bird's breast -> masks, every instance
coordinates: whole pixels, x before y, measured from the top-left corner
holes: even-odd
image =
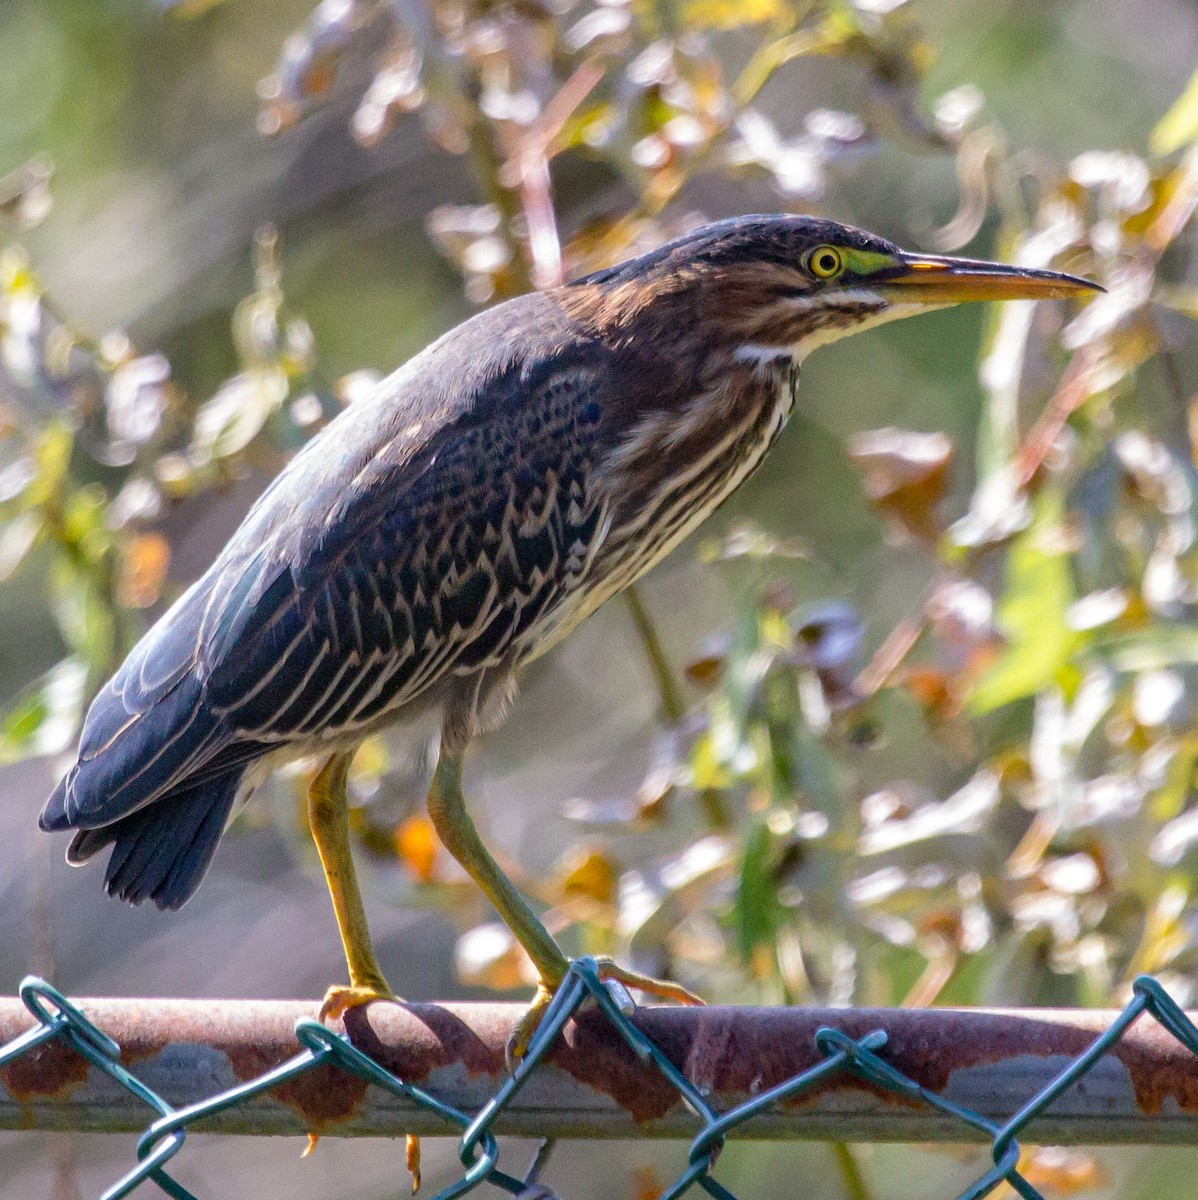
[[[634,424],[598,468],[599,484],[607,493],[610,512],[606,535],[597,551],[588,584],[558,610],[552,635],[538,648],[538,653],[559,641],[592,612],[659,562],[692,532],[758,468],[794,409],[799,371],[787,356],[738,366],[725,377],[677,408],[649,414]]]

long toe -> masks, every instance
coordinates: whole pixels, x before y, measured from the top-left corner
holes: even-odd
[[[538,987],[530,1006],[521,1017],[505,1044],[505,1057],[509,1072],[513,1072],[523,1059],[533,1038],[543,1019],[555,992],[543,982]]]
[[[319,1012],[319,1021],[324,1022],[339,1019],[349,1009],[380,1000],[401,1003],[401,999],[386,986],[364,985],[333,985],[327,990]]]
[[[700,997],[675,982],[661,980],[632,971],[622,967],[613,960],[606,958],[596,959],[600,979],[615,981],[659,999],[689,1006],[703,1006],[707,1003]]]

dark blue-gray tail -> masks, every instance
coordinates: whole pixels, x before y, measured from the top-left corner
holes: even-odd
[[[195,891],[204,876],[229,817],[247,766],[265,747],[240,741],[208,702],[197,655],[207,586],[196,585],[150,630],[94,700],[84,722],[78,758],[51,796],[38,819],[42,830],[75,830],[67,860],[79,864],[111,845],[106,881],[108,892],[135,903],[149,899],[162,908],[177,908]]]
[[[107,893],[134,904],[149,900],[162,909],[177,909],[187,901],[203,880],[233,806],[244,771],[234,768],[205,783],[169,795],[110,824],[77,832],[67,851],[68,862],[79,865],[110,845],[113,849],[104,875]]]

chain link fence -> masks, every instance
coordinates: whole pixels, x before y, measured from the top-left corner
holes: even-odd
[[[1024,1200],[1045,1200],[1019,1170],[1021,1133],[1080,1082],[1146,1013],[1187,1051],[1198,1057],[1198,1028],[1155,980],[1144,975],[1135,981],[1132,1000],[1082,1052],[1066,1058],[1067,1064],[1002,1123],[937,1093],[886,1061],[888,1032],[880,1027],[857,1038],[825,1025],[814,1034],[817,1064],[721,1112],[711,1102],[709,1089],[699,1086],[632,1019],[634,1005],[620,986],[602,981],[594,960],[578,960],[555,997],[522,1062],[480,1111],[471,1113],[405,1081],[320,1022],[303,1018],[294,1025],[300,1051],[280,1065],[195,1103],[177,1108],[145,1083],[122,1059],[121,1046],[46,982],[31,976],[21,984],[20,999],[37,1024],[0,1047],[0,1080],[9,1083],[8,1069],[52,1042],[72,1050],[150,1111],[152,1118],[137,1142],[137,1164],[104,1193],[102,1200],[121,1200],[149,1180],[175,1200],[199,1200],[168,1173],[167,1164],[182,1148],[189,1128],[277,1089],[326,1064],[405,1101],[460,1132],[461,1177],[433,1198],[447,1200],[472,1192],[485,1182],[524,1200],[553,1196],[538,1180],[552,1144],[546,1139],[528,1171],[518,1176],[502,1169],[495,1125],[543,1063],[570,1019],[591,1000],[643,1065],[656,1071],[675,1091],[699,1128],[690,1145],[686,1169],[661,1193],[661,1200],[672,1200],[696,1189],[720,1200],[737,1199],[715,1176],[716,1159],[730,1134],[752,1135],[754,1118],[785,1103],[799,1101],[836,1076],[850,1075],[910,1105],[925,1106],[950,1122],[962,1141],[989,1139],[994,1165],[961,1194],[960,1200],[981,1200],[1005,1181]],[[1198,1089],[1198,1058],[1189,1085]]]

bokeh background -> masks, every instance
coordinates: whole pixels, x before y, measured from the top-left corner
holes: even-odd
[[[72,872],[34,819],[73,741],[82,704],[154,615],[205,567],[284,457],[366,387],[481,305],[628,256],[708,217],[790,208],[863,225],[910,247],[992,255],[1091,274],[1110,290],[1092,305],[952,309],[824,349],[804,366],[798,413],[760,474],[640,588],[638,610],[614,601],[529,674],[514,714],[472,757],[467,790],[490,837],[573,951],[611,951],[727,1002],[1123,1004],[1133,974],[1152,970],[1189,1003],[1197,970],[1192,878],[1196,585],[1192,521],[1198,373],[1194,211],[1198,189],[1198,13],[1188,0],[732,0],[440,2],[8,0],[0,8],[0,911],[0,992],[35,970],[72,995],[316,997],[344,968],[322,880],[302,824],[303,768],[275,779],[228,834],[202,891],[177,915],[125,908],[102,895],[99,866]],[[354,775],[355,825],[376,944],[393,985],[413,1000],[524,993],[527,968],[434,842],[420,809],[430,747],[412,730],[366,746]],[[296,1144],[194,1136],[178,1161],[178,1177],[201,1196],[390,1197],[408,1193],[399,1143],[325,1141],[307,1162]],[[731,1146],[720,1177],[744,1196],[950,1196],[981,1172],[979,1154],[855,1146],[858,1180],[823,1146]],[[0,1196],[92,1196],[132,1162],[131,1139],[0,1134]],[[1192,1153],[1132,1151],[1030,1157],[1025,1169],[1049,1195],[1190,1196]],[[562,1147],[547,1177],[568,1197],[649,1197],[682,1166],[679,1146]],[[426,1187],[454,1176],[452,1148],[427,1143]]]

